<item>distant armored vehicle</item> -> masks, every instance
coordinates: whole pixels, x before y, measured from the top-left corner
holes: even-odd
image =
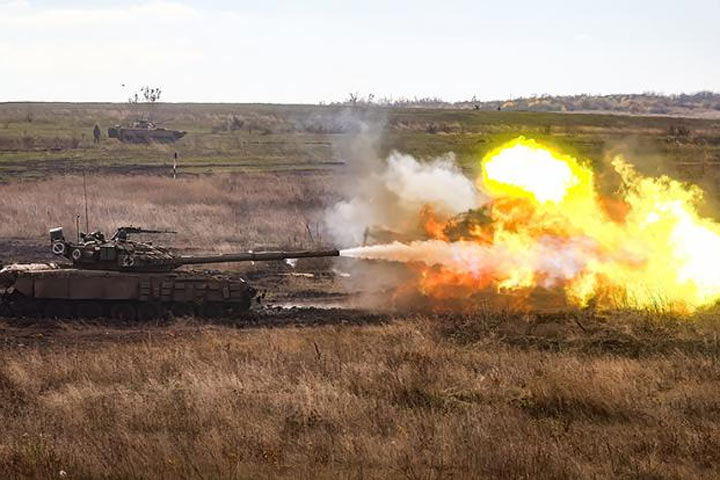
[[[185,131],[170,130],[158,127],[150,121],[144,120],[139,120],[134,122],[129,126],[116,126],[108,128],[108,138],[116,138],[122,142],[139,144],[156,142],[159,143],[172,143],[186,135]]]
[[[379,243],[388,243],[395,242],[408,243],[420,239],[440,238],[450,241],[458,241],[472,238],[477,239],[484,234],[489,234],[492,230],[492,219],[491,214],[485,206],[463,212],[447,219],[443,218],[436,222],[441,227],[430,233],[425,226],[425,231],[421,231],[422,225],[414,232],[409,233],[395,231],[380,227],[370,227],[366,229],[364,234],[363,245]]]
[[[72,261],[72,265],[61,265],[52,263],[8,265],[0,270],[0,305],[6,314],[13,316],[42,316],[53,318],[93,318],[109,316],[121,320],[146,319],[164,317],[168,312],[178,315],[198,315],[206,317],[217,317],[241,313],[248,310],[257,292],[242,279],[225,274],[175,270],[185,265],[339,256],[338,250],[279,252],[258,252],[197,256],[184,256],[173,254],[169,249],[144,242],[130,241],[129,235],[143,233],[173,233],[164,231],[148,230],[130,226],[119,228],[111,239],[106,239],[100,231],[82,235],[78,244],[66,240],[61,228],[50,230],[51,252]]]

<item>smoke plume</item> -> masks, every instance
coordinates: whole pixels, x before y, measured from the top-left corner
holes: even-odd
[[[456,165],[454,155],[450,154],[422,163],[410,155],[392,152],[387,159],[364,174],[356,175],[353,179],[356,183],[352,197],[337,203],[328,213],[326,219],[329,230],[339,245],[356,245],[364,241],[366,232],[380,230],[402,235],[417,234],[420,230],[419,214],[427,205],[445,218],[481,205],[485,198],[476,188],[474,184]]]

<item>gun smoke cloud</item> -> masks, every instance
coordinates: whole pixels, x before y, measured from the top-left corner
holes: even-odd
[[[379,170],[371,171],[357,179],[355,197],[337,203],[327,215],[327,225],[338,244],[349,245],[361,243],[372,229],[400,234],[418,234],[422,230],[417,214],[425,205],[431,205],[442,215],[451,216],[481,205],[486,199],[456,165],[454,155],[450,154],[422,163],[410,155],[392,152]]]

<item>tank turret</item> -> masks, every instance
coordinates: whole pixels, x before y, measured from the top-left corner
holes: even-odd
[[[196,256],[176,255],[166,248],[149,243],[130,240],[131,235],[144,233],[159,234],[172,234],[177,232],[165,230],[154,230],[131,226],[125,226],[119,228],[109,240],[100,231],[81,234],[79,243],[68,242],[61,227],[50,230],[51,249],[55,255],[62,256],[73,262],[74,267],[81,269],[138,272],[162,272],[171,271],[184,265],[188,265],[277,260],[317,257],[339,256],[338,250],[308,250],[298,251],[252,252]]]
[[[147,120],[140,119],[127,126],[118,125],[108,128],[108,137],[117,139],[126,143],[149,143],[153,142],[164,143],[172,143],[186,135],[186,131],[171,130],[159,127]]]

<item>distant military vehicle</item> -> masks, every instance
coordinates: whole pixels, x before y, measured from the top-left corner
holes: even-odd
[[[477,238],[484,231],[491,231],[492,218],[486,206],[475,209],[471,209],[447,219],[442,219],[442,227],[435,233],[448,241],[457,241],[472,238]],[[420,225],[415,232],[399,232],[380,227],[370,227],[366,229],[364,234],[363,245],[371,244],[396,242],[407,243],[420,239],[439,238],[431,237],[427,231],[422,231],[424,226]]]
[[[122,126],[118,125],[108,128],[108,137],[117,139],[123,142],[140,144],[145,143],[172,143],[186,135],[185,131],[170,130],[158,127],[153,123],[147,120],[138,120],[127,126]]]
[[[444,236],[450,241],[456,241],[471,238],[477,238],[478,234],[482,231],[483,227],[488,228],[492,222],[492,218],[486,207],[482,207],[477,209],[472,209],[454,216],[447,221],[443,229]]]
[[[170,312],[176,315],[198,315],[206,317],[217,317],[241,313],[248,310],[257,292],[242,279],[221,273],[177,271],[180,266],[189,265],[338,256],[338,250],[278,252],[254,252],[197,256],[176,255],[167,248],[130,240],[129,235],[144,233],[173,233],[129,226],[120,228],[109,240],[100,232],[84,233],[76,244],[65,239],[62,228],[51,229],[50,236],[52,253],[72,261],[71,266],[51,263],[9,265],[0,270],[0,306],[5,315],[56,318],[93,318],[109,316],[121,320],[147,319],[162,317]]]

